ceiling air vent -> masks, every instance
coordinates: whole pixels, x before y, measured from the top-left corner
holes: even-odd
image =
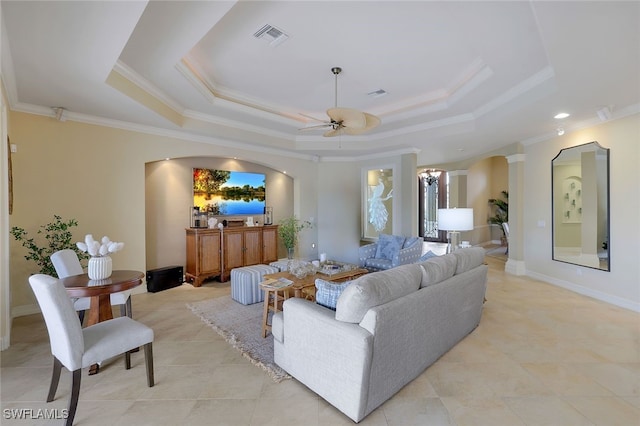
[[[387,93],[386,91],[382,89],[379,89],[368,93],[368,96],[375,98],[381,97],[386,95]]]
[[[267,24],[255,32],[253,36],[260,39],[264,39],[268,41],[271,46],[276,46],[283,42],[289,38],[289,36],[279,29],[271,25]]]

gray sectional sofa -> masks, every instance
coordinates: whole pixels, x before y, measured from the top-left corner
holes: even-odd
[[[385,271],[371,273],[354,280],[339,297],[335,311],[301,298],[287,299],[282,310],[273,317],[274,362],[357,423],[410,382],[477,327],[480,321],[487,282],[487,267],[484,263],[484,248],[467,248],[417,264],[404,265]]]

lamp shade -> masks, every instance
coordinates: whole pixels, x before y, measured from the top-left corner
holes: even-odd
[[[440,230],[453,231],[464,231],[473,230],[473,208],[454,208],[452,209],[438,209],[438,227]]]

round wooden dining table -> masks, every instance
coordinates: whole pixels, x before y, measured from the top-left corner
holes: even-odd
[[[143,272],[131,270],[115,270],[109,278],[101,280],[94,280],[90,279],[87,273],[69,276],[60,280],[66,289],[67,293],[70,297],[90,297],[90,304],[89,315],[87,321],[87,327],[102,321],[113,319],[112,306],[110,300],[110,294],[131,289],[141,284],[145,275]],[[89,371],[90,375],[97,374],[99,370],[98,364],[93,364]]]
[[[110,294],[119,292],[131,289],[141,284],[145,274],[143,272],[131,270],[114,270],[109,278],[101,280],[94,280],[90,279],[87,273],[75,275],[60,279],[70,297],[90,297],[91,299],[87,325],[92,325],[113,318],[112,308],[110,301]]]

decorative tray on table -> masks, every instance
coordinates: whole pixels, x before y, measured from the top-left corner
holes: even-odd
[[[328,261],[323,264],[319,272],[326,275],[334,275],[343,272],[349,271],[355,268],[355,265],[343,263],[332,261]]]

